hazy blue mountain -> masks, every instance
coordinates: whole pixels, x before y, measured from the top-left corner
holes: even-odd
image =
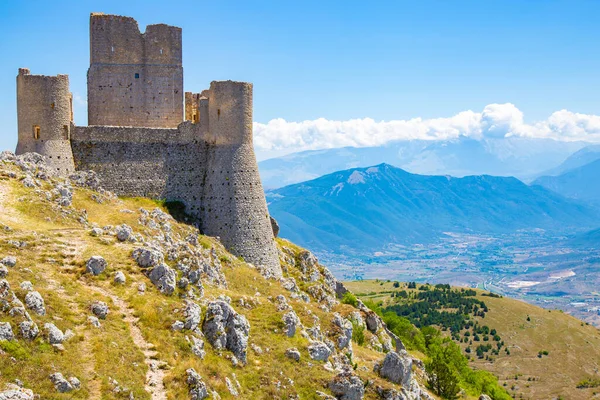
[[[558,176],[544,176],[535,180],[531,185],[539,185],[567,197],[584,201],[589,202],[596,205],[600,205],[600,159],[579,167],[570,170]]]
[[[568,143],[545,139],[510,138],[477,140],[465,137],[444,141],[427,141],[421,140],[392,142],[382,146],[361,148],[346,147],[342,148],[301,152],[262,161],[259,165],[263,186],[268,189],[275,188],[316,178],[340,170],[387,163],[417,174],[462,176],[487,174],[498,176],[513,176],[528,181],[563,162],[572,154],[588,144],[583,142]]]
[[[570,156],[562,163],[556,167],[544,172],[541,176],[558,176],[575,169],[600,159],[600,145],[594,145],[590,146],[587,146],[577,151]]]
[[[344,251],[345,246],[357,251],[382,249],[388,243],[410,244],[434,241],[446,232],[507,233],[520,229],[564,229],[570,227],[587,227],[591,229],[600,225],[598,213],[593,209],[558,195],[539,186],[529,186],[513,177],[471,176],[462,178],[416,175],[387,164],[381,164],[374,167],[350,169],[333,173],[314,180],[266,192],[270,212],[278,221],[281,228],[281,236],[316,250]]]
[[[573,246],[583,248],[587,248],[600,249],[600,228],[594,230],[577,235],[568,242]]]

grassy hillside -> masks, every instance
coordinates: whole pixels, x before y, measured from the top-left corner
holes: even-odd
[[[379,399],[382,389],[401,388],[373,373],[373,365],[384,357],[378,337],[366,330],[363,345],[353,344],[353,351],[337,349],[327,362],[310,359],[307,348],[312,341],[306,332],[311,328],[336,343],[341,332],[333,323],[336,312],[345,317],[358,309],[336,301],[331,288],[332,276],[321,265],[305,263],[312,255],[284,240],[278,241],[286,280],[278,281],[265,279],[256,268],[229,254],[216,239],[200,235],[196,228],[174,220],[160,203],[145,199],[123,199],[49,178],[44,171],[28,165],[17,166],[0,160],[0,260],[8,256],[16,256],[16,265],[7,267],[5,279],[12,289],[1,293],[0,323],[10,323],[15,336],[14,340],[0,340],[0,393],[7,384],[18,382],[44,399],[179,399],[190,398],[186,370],[193,367],[202,378],[210,393],[214,391],[223,399],[233,398],[232,387],[244,399],[317,399],[319,391],[331,395],[330,385],[345,359],[364,384],[366,399]],[[228,296],[233,309],[248,320],[250,328],[246,366],[228,350],[217,350],[204,338],[204,358],[193,353],[193,338],[204,337],[198,330],[174,330],[172,324],[187,317],[182,313],[188,299],[201,306],[200,328],[206,321],[207,303]],[[171,295],[162,294],[132,258],[133,249],[151,244],[165,249],[165,262],[175,271],[180,285],[184,268],[178,263],[197,262],[210,273],[201,275],[202,286],[176,287]],[[19,304],[31,290],[25,282],[29,282],[45,301],[46,315],[37,315],[28,306],[19,313]],[[283,310],[294,310],[302,324],[292,338],[284,334],[283,312],[279,296],[285,296],[288,305]],[[56,371],[79,380],[81,389],[60,394],[48,377]],[[34,340],[26,340],[19,332],[19,325],[24,319],[23,312],[28,312],[41,331]],[[96,328],[90,321],[92,304],[98,300],[109,306],[108,316]],[[60,345],[49,345],[45,323],[52,323],[71,337]],[[96,276],[86,272],[86,262],[94,255],[102,256],[108,263],[106,270]],[[118,239],[114,233],[116,225],[132,226],[135,241]],[[286,350],[293,347],[300,351],[299,363],[285,356]],[[126,283],[116,283],[113,278],[117,271],[124,272]],[[423,372],[415,367],[413,375],[422,382]],[[298,289],[284,288],[290,281],[294,277]],[[12,292],[18,299],[11,302]]]
[[[474,298],[484,302],[488,310],[483,317],[471,317],[472,320],[496,330],[504,345],[497,355],[492,355],[488,352],[482,359],[477,358],[474,351],[471,352],[471,367],[487,370],[498,376],[500,382],[515,398],[534,399],[582,399],[597,398],[600,388],[576,388],[586,379],[598,385],[600,361],[600,331],[558,310],[546,310],[514,299],[484,296],[485,292],[478,290]],[[406,282],[394,287],[394,282],[371,281],[345,282],[346,287],[355,293],[363,300],[382,301],[384,306],[402,303],[411,303],[415,300],[392,296],[396,292],[418,293],[419,289],[408,289]],[[491,336],[487,342],[481,340],[472,344],[472,334],[469,338],[470,343],[459,343],[463,350],[470,346],[474,350],[477,345],[487,343],[495,344]],[[462,339],[466,330],[462,329],[458,337]]]

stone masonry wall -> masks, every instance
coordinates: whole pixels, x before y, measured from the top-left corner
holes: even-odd
[[[88,71],[88,125],[124,126],[167,127],[176,128],[183,120],[183,98],[182,37],[180,28],[161,24],[148,26],[145,33],[140,33],[137,22],[132,18],[112,15],[92,14],[90,18],[90,67]]]

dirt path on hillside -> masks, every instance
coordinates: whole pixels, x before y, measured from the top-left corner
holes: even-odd
[[[164,378],[165,374],[164,370],[160,368],[164,363],[156,358],[158,353],[152,349],[153,345],[145,340],[140,329],[137,325],[138,319],[134,317],[132,310],[128,307],[126,302],[121,299],[117,296],[99,287],[91,287],[92,289],[101,294],[112,299],[113,303],[118,307],[120,312],[125,316],[124,320],[129,326],[131,336],[136,346],[141,349],[145,357],[145,362],[148,367],[148,371],[146,375],[146,379],[145,390],[151,394],[152,400],[167,400],[164,384]]]
[[[13,208],[6,206],[9,202],[10,194],[10,188],[7,182],[0,181],[0,222],[5,224],[18,222],[18,217],[16,212]]]

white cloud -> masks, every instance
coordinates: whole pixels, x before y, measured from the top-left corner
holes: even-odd
[[[482,112],[464,111],[451,117],[430,119],[415,118],[408,120],[376,121],[370,118],[341,121],[333,121],[322,118],[316,120],[299,122],[289,122],[282,119],[274,119],[265,124],[254,122],[254,135],[255,147],[259,153],[286,153],[299,151],[341,147],[347,146],[362,147],[382,145],[390,141],[419,139],[426,140],[442,140],[466,136],[478,139],[485,137],[498,138],[512,136],[543,138],[551,138],[564,141],[582,140],[592,142],[600,142],[600,116],[580,114],[564,110],[555,112],[546,120],[531,124],[525,124],[523,114],[513,103],[487,105]]]

